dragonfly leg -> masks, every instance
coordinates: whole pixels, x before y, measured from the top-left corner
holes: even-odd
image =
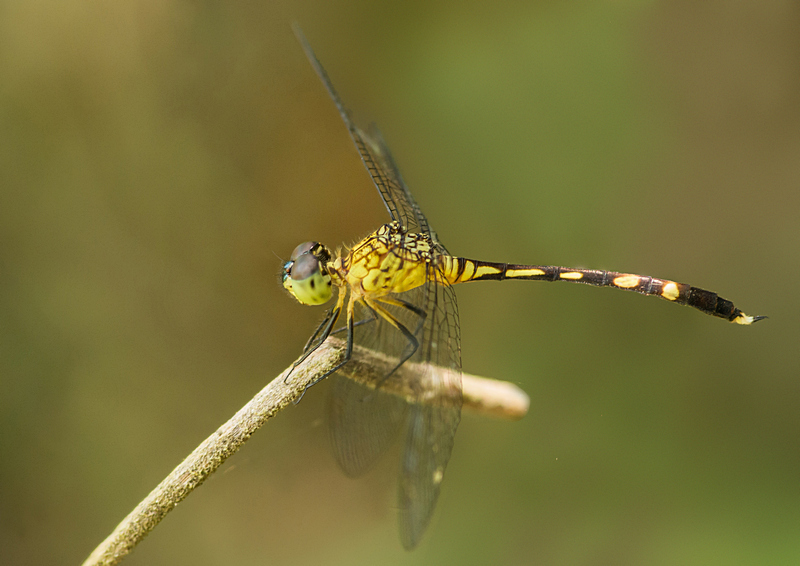
[[[310,350],[316,349],[324,340],[324,338],[320,340],[317,344],[313,344],[322,331],[323,337],[327,338],[327,335],[332,334],[328,328],[327,334],[322,330],[327,326],[328,326],[337,308],[332,308],[326,315],[323,321],[319,324],[317,328],[305,345],[303,351],[304,353]]]
[[[352,356],[354,331],[354,299],[351,297],[347,310],[347,340],[345,352],[342,360],[333,367],[307,385],[297,400],[294,401],[294,405],[300,402],[308,389],[326,378],[335,372],[349,362]],[[328,335],[330,334],[330,330],[328,330]]]
[[[345,294],[340,293],[337,298],[337,303],[333,309],[328,313],[323,321],[319,326],[306,345],[300,358],[293,364],[291,369],[284,379],[284,383],[287,383],[289,378],[296,367],[305,360],[322,345],[331,333],[331,330],[338,319],[344,306]],[[351,309],[348,306],[348,315]]]
[[[369,310],[371,315],[370,318],[364,319],[354,323],[354,328],[362,325],[371,323],[377,321],[377,316],[375,312],[370,308]],[[347,325],[335,329],[329,334],[335,335],[344,331],[347,330]]]
[[[393,315],[376,301],[364,297],[364,302],[372,309],[390,323],[394,327],[403,334],[408,341],[408,345],[405,353],[394,368],[390,371],[377,384],[378,387],[409,359],[412,357],[419,347],[419,342],[414,334]],[[398,304],[381,298],[380,300],[389,304],[397,304],[397,306],[413,307],[414,311],[422,317],[425,313],[419,309],[402,301]]]
[[[294,362],[291,369],[284,379],[286,384],[294,369],[304,361],[319,348],[331,333],[331,329],[341,313],[341,308],[337,306],[329,313],[318,328],[313,337],[319,336],[319,340],[313,343],[309,342],[306,346],[300,358]]]
[[[427,316],[427,314],[425,310],[407,301],[394,297],[381,297],[375,300],[388,304],[403,308],[413,313],[419,317],[419,321],[416,330],[412,333],[416,336],[421,329]]]

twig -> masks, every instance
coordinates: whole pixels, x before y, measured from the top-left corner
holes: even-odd
[[[181,501],[242,446],[245,441],[271,417],[302,395],[308,384],[341,361],[344,353],[344,342],[330,337],[317,351],[294,369],[288,383],[283,383],[289,368],[270,383],[220,428],[203,442],[146,497],[87,558],[83,566],[113,565],[118,563]],[[464,408],[477,412],[512,419],[522,418],[528,407],[528,396],[513,384],[463,374],[463,390]],[[348,376],[372,387],[393,365],[391,359],[374,352],[356,347],[350,362],[346,366]],[[397,377],[386,381],[381,387],[383,391],[407,397],[409,389],[409,378],[416,373],[403,366],[397,371]]]

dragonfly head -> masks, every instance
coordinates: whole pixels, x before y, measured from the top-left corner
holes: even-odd
[[[315,242],[306,242],[296,247],[289,259],[283,266],[282,281],[284,288],[296,299],[302,304],[313,305],[325,304],[332,296],[332,281],[326,267],[331,257],[330,251],[322,244]]]

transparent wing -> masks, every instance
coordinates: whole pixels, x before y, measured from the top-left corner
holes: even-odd
[[[413,361],[423,362],[424,375],[420,375],[421,382],[426,384],[427,391],[421,392],[427,402],[412,404],[409,410],[407,431],[402,459],[398,495],[401,541],[405,548],[412,549],[416,546],[429,523],[439,495],[441,483],[451,454],[454,438],[460,419],[462,401],[460,365],[460,331],[457,306],[453,289],[446,283],[438,283],[433,279],[424,287],[427,317],[424,324],[419,359]]]
[[[331,385],[328,406],[331,439],[335,458],[342,469],[349,477],[356,477],[368,471],[385,451],[396,436],[400,426],[404,425],[409,403],[395,395],[366,387],[342,375],[336,374]],[[405,336],[384,319],[374,313],[362,303],[356,303],[355,315],[354,343],[398,360],[408,353],[409,343]],[[407,310],[386,304],[386,309],[415,335],[421,335],[424,319]],[[401,295],[406,302],[421,307],[421,288]]]
[[[407,413],[408,405],[404,400],[396,396],[383,393],[377,393],[355,381],[337,373],[329,378],[331,382],[329,394],[329,414],[330,432],[334,455],[341,469],[350,477],[358,477],[367,472],[377,461],[395,437]]]
[[[329,93],[345,123],[367,169],[392,219],[399,222],[410,232],[421,232],[429,234],[436,240],[435,234],[431,230],[425,217],[404,183],[385,143],[380,133],[373,124],[367,133],[355,125],[333,86],[328,76],[299,27],[295,25],[294,31],[310,62]]]
[[[438,246],[438,253],[449,255],[448,251],[440,241],[437,234],[432,228],[404,182],[389,149],[377,127],[373,123],[370,127],[368,136],[362,135],[371,148],[373,158],[386,181],[383,188],[376,182],[382,198],[388,209],[397,211],[396,215],[392,213],[392,218],[400,217],[400,221],[411,232],[415,231],[428,234],[433,242]],[[413,222],[409,220],[413,218]]]
[[[408,292],[392,296],[427,313],[423,318],[411,309],[382,303],[383,307],[416,337],[420,346],[406,364],[406,371],[416,372],[410,381],[414,396],[409,402],[381,389],[373,390],[343,376],[334,376],[329,399],[329,416],[334,454],[341,468],[350,476],[357,476],[367,471],[388,447],[401,426],[405,426],[398,489],[398,499],[401,540],[405,548],[414,548],[427,528],[438,498],[441,484],[451,453],[461,411],[460,342],[457,305],[453,290],[437,273],[431,273],[427,284]],[[376,317],[364,305],[357,305],[356,314],[361,322],[354,330],[354,343],[386,354],[399,360],[409,353],[410,343],[406,337],[383,318]]]
[[[368,167],[383,200],[389,210],[393,220],[397,220],[411,232],[421,232],[434,236],[426,218],[405,184],[381,133],[375,125],[371,123],[368,134],[361,132],[362,139],[367,146],[372,160],[375,166],[375,172]],[[376,181],[376,173],[381,182]]]

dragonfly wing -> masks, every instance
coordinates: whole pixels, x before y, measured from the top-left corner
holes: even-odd
[[[344,373],[338,372],[331,377],[332,382],[329,393],[328,412],[333,453],[338,463],[347,476],[357,477],[367,472],[386,450],[403,424],[409,405],[404,399],[381,390],[369,388],[349,378]],[[384,319],[378,316],[359,301],[355,307],[354,343],[396,359],[400,359],[408,345],[408,341]],[[404,309],[399,309],[394,315],[405,324],[414,329],[419,325],[413,318],[420,319]]]
[[[433,235],[426,219],[402,179],[391,155],[380,133],[373,124],[367,133],[354,123],[327,74],[301,30],[295,24],[294,31],[310,62],[335,104],[374,183],[392,219],[398,222],[410,232],[423,232]]]
[[[359,128],[355,125],[328,76],[298,25],[294,25],[294,31],[305,52],[307,57],[335,104],[360,154],[364,164],[379,192],[393,220],[400,222],[411,231],[419,230],[412,208],[407,210],[392,196],[396,189],[390,186],[392,178],[379,157],[375,152],[380,150],[380,146]]]
[[[422,405],[413,405],[408,417],[408,429],[405,445],[398,494],[400,533],[402,545],[410,550],[416,547],[428,526],[437,502],[445,469],[451,453],[454,433],[460,417],[452,411],[443,411],[439,408]]]
[[[329,394],[329,412],[330,432],[334,455],[341,469],[350,477],[357,477],[367,472],[385,451],[397,433],[407,411],[408,404],[399,397],[375,391],[338,373],[331,377],[331,388]]]
[[[448,284],[437,283],[435,278],[425,286],[428,315],[424,324],[419,355],[415,360],[426,374],[419,377],[426,388],[422,393],[426,400],[411,405],[408,418],[408,426],[403,453],[398,494],[401,540],[405,548],[412,549],[416,546],[429,523],[439,495],[441,483],[451,454],[455,435],[460,419],[462,400],[460,370],[460,339],[457,306],[453,290]]]
[[[374,163],[378,164],[378,169],[381,173],[382,183],[375,183],[385,204],[390,211],[393,219],[398,220],[412,232],[421,232],[429,235],[441,254],[451,255],[440,241],[437,234],[431,227],[426,217],[403,180],[389,149],[377,127],[372,123],[367,134],[362,133],[362,138],[371,149],[371,155]]]
[[[417,311],[394,304],[382,303],[383,307],[415,336],[420,345],[404,368],[413,393],[409,399],[400,398],[380,388],[370,389],[342,375],[333,376],[329,408],[332,444],[337,462],[348,476],[359,476],[370,468],[390,444],[400,426],[406,426],[399,477],[398,497],[401,540],[406,548],[415,548],[428,525],[438,498],[441,484],[451,453],[461,411],[460,346],[457,306],[453,289],[432,271],[426,284],[414,290],[390,296],[415,307]],[[400,360],[410,353],[409,341],[400,331],[362,305],[357,303],[356,317],[359,322],[354,329],[354,343]],[[424,318],[416,312],[426,312]]]
[[[401,177],[399,170],[383,137],[376,125],[371,124],[367,133],[361,132],[362,138],[367,145],[373,162],[376,166],[381,182],[376,184],[382,199],[390,211],[393,220],[397,220],[411,232],[422,232],[430,235],[432,232],[427,220]]]

